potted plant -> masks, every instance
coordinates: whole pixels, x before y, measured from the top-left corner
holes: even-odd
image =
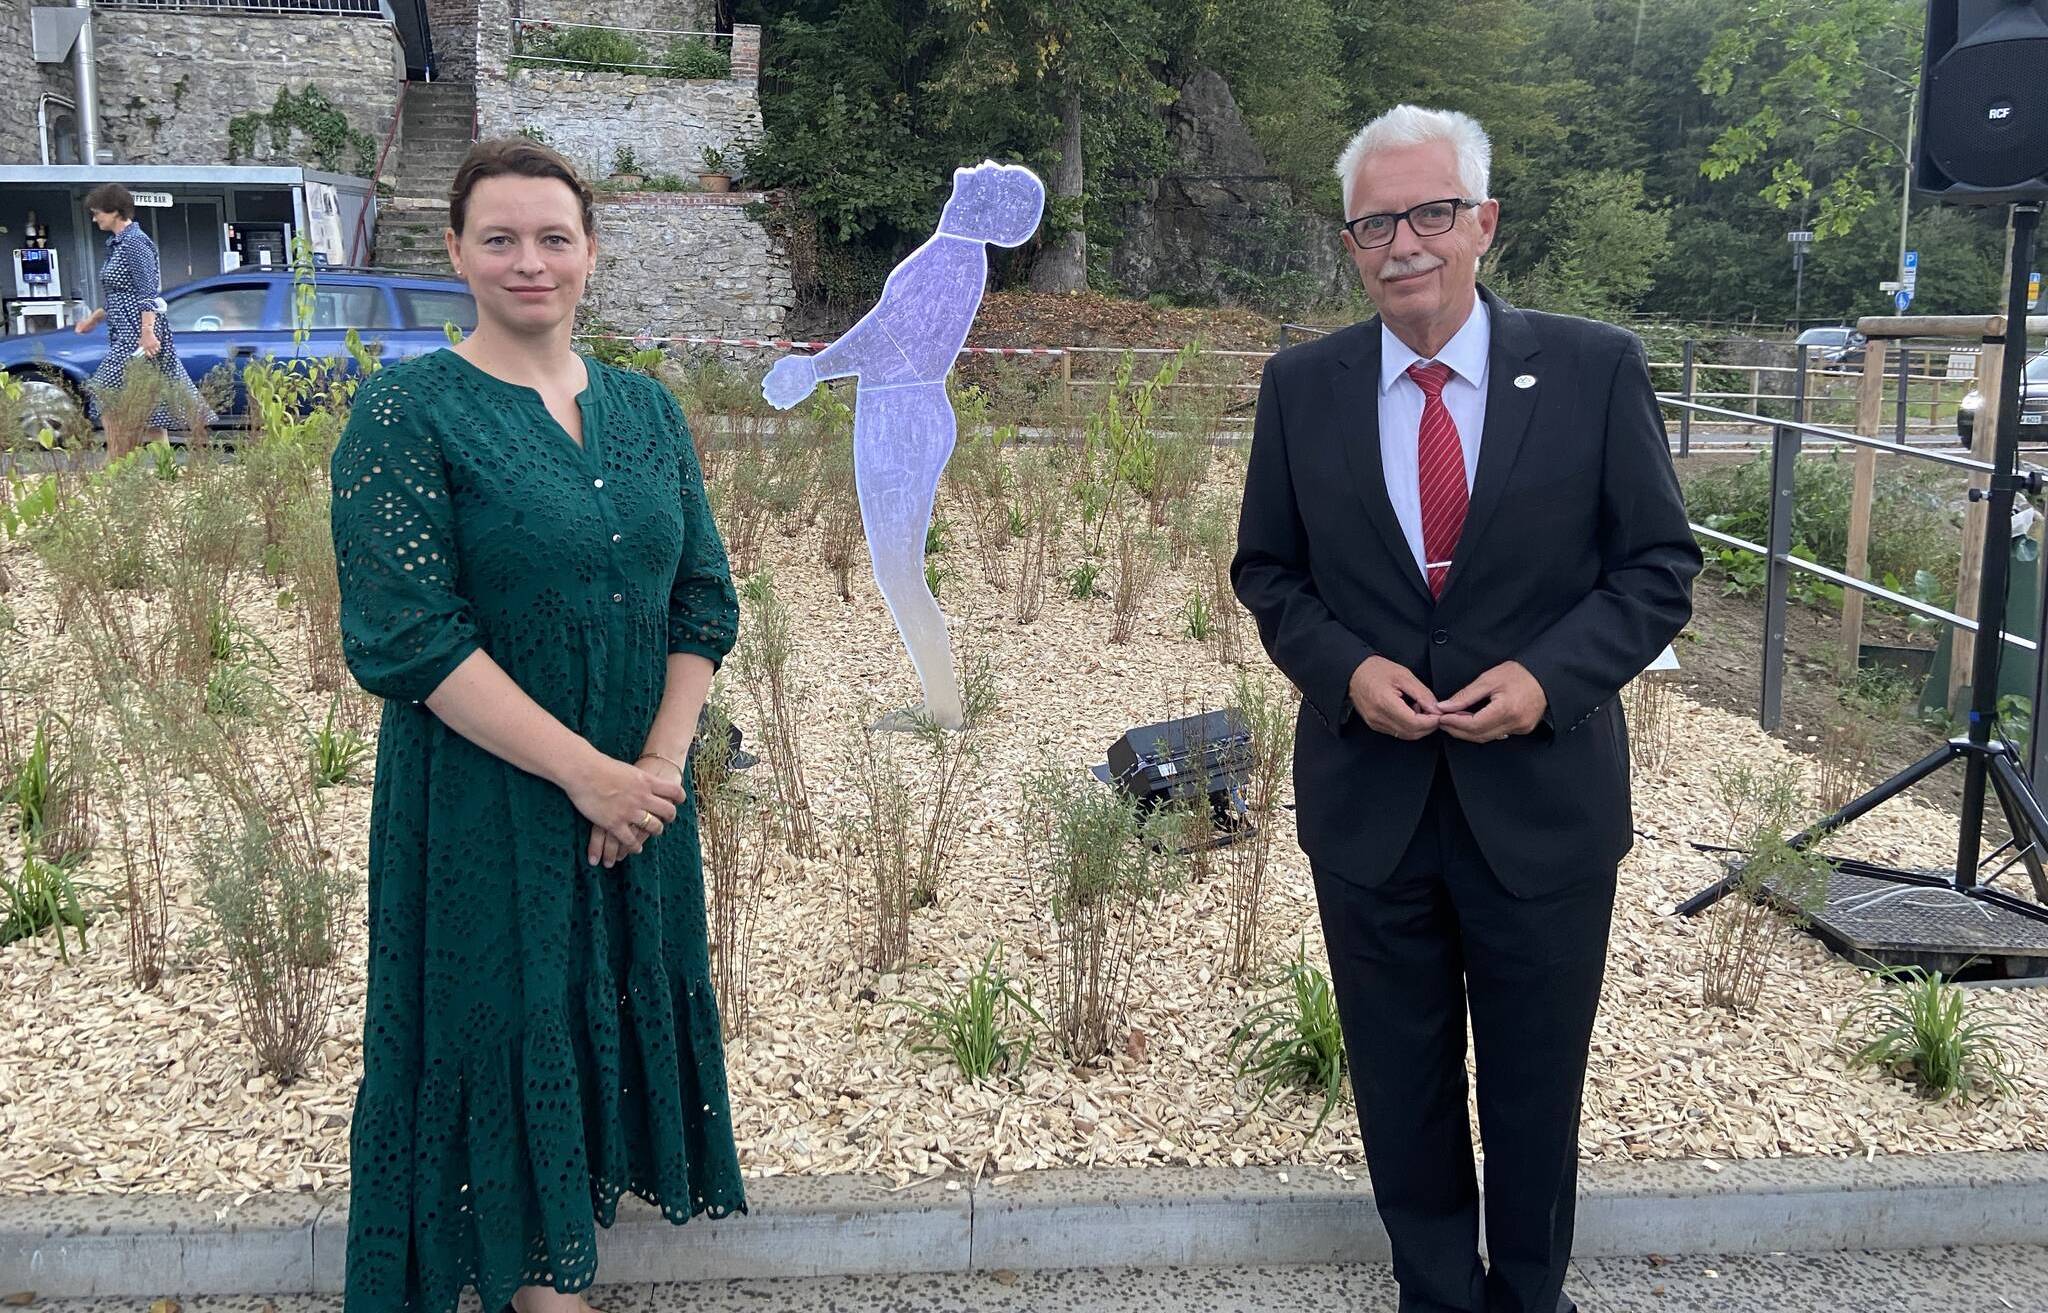
[[[705,147],[702,153],[703,168],[697,175],[704,191],[721,193],[730,191],[732,179],[727,153],[718,147]]]
[[[637,159],[630,146],[621,146],[615,152],[611,174],[611,180],[622,186],[636,186],[644,181],[646,170]]]

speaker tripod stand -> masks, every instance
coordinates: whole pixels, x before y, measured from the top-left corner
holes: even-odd
[[[2013,243],[1994,455],[1988,489],[1970,493],[1988,503],[1979,585],[1971,702],[1967,732],[1791,838],[1789,845],[1802,850],[1952,764],[1960,763],[1965,772],[1956,863],[1949,877],[1857,864],[1857,874],[1901,884],[1943,887],[2046,923],[2048,908],[1979,882],[1986,802],[1995,794],[2008,824],[2014,847],[2038,889],[2045,887],[2042,853],[2048,842],[2048,819],[2009,743],[1992,737],[1997,717],[1998,679],[2006,609],[2012,511],[2018,492],[2039,493],[2044,485],[2040,473],[2018,474],[2019,403],[2026,350],[2027,282],[2033,262],[2042,204],[2034,201],[2013,204]],[[1691,917],[1709,908],[1737,885],[1733,872],[1679,905],[1678,913]],[[2048,636],[2048,606],[2044,606],[2043,634]]]

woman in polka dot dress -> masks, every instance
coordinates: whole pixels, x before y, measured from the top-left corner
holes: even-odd
[[[85,202],[94,226],[108,234],[107,259],[99,274],[105,305],[75,325],[77,333],[89,333],[105,320],[109,328],[109,350],[89,384],[93,417],[105,421],[109,458],[123,455],[137,443],[136,428],[147,428],[149,441],[163,439],[170,428],[210,424],[214,417],[177,356],[162,294],[159,255],[152,241],[134,221],[134,201],[128,189],[118,184],[104,184],[90,192]],[[129,384],[153,385],[156,403],[144,424],[111,402]],[[131,363],[149,361],[155,372],[129,374]]]

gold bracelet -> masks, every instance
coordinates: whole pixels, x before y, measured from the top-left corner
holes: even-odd
[[[651,751],[644,751],[636,760],[636,762],[651,759],[661,760],[675,767],[679,773],[679,783],[687,774],[687,769],[682,763],[667,755]]]

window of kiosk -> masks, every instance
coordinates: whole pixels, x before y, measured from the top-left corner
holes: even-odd
[[[168,300],[168,319],[175,332],[213,332],[263,329],[265,306],[269,291],[266,285],[218,287]]]

